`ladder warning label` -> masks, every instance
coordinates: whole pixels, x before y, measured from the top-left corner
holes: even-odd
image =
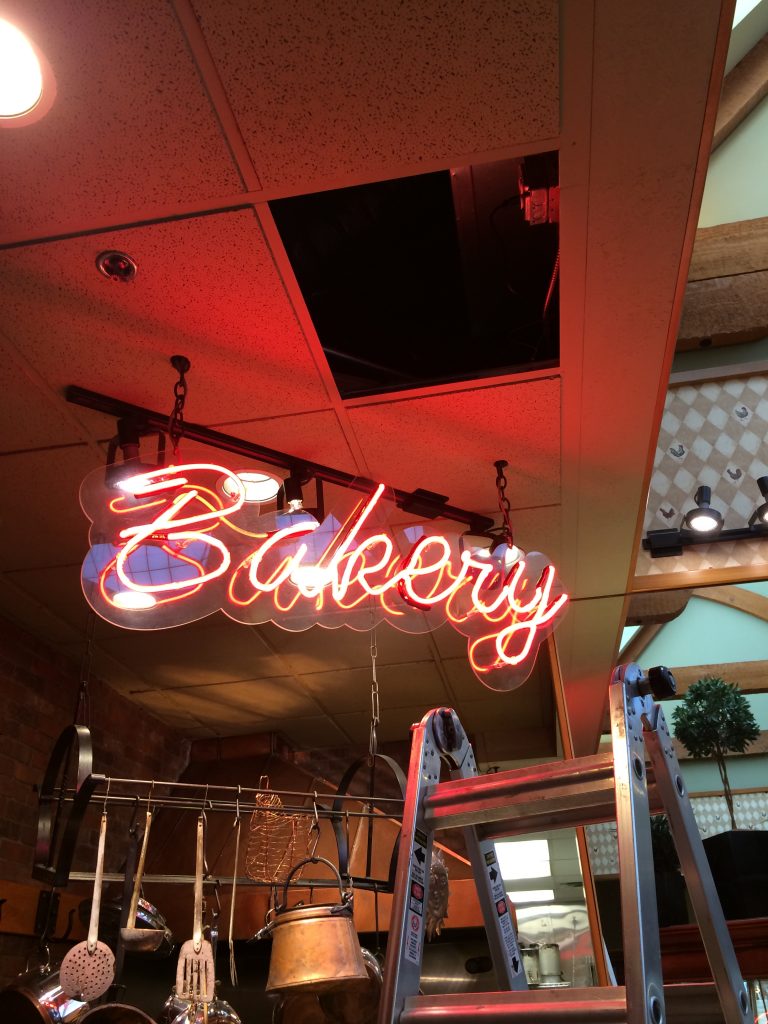
[[[411,867],[411,873],[413,878],[423,886],[425,882],[427,851],[427,836],[417,828],[414,832],[414,841],[412,850]]]
[[[420,964],[421,956],[422,928],[422,919],[420,914],[412,912],[408,916],[408,925],[404,939],[404,954],[405,958],[415,964]]]
[[[419,915],[423,914],[424,887],[418,881],[413,881],[411,885],[409,905],[411,910]]]
[[[497,860],[494,851],[484,852],[484,860],[488,877],[488,884],[492,900],[495,906],[500,934],[507,956],[508,962],[514,974],[518,975],[522,970],[522,964],[516,935],[508,905],[502,877],[497,865]]]

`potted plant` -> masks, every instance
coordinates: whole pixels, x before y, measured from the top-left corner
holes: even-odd
[[[730,819],[731,830],[704,839],[704,845],[726,918],[768,917],[768,832],[739,830],[735,819],[733,796],[728,776],[726,758],[732,752],[742,753],[759,735],[760,731],[749,704],[736,685],[716,676],[701,678],[689,688],[672,717],[675,736],[695,759],[711,758],[717,766]]]
[[[668,821],[664,814],[651,816],[650,823],[658,919],[660,927],[688,923],[685,883],[680,872],[680,865]]]

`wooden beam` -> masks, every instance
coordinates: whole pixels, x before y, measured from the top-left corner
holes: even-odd
[[[764,36],[727,75],[724,81],[716,122],[712,146],[714,152],[768,93],[768,36]]]
[[[689,282],[734,276],[768,269],[768,217],[752,219],[697,229],[688,277]]]
[[[682,318],[677,345],[678,351],[712,345],[734,344],[758,340],[768,334],[768,269],[754,272],[689,282],[687,286]]]
[[[629,602],[626,619],[626,626],[668,622],[680,615],[684,611],[691,594],[691,590],[666,590],[632,595]]]
[[[670,667],[677,683],[677,695],[682,696],[694,682],[707,676],[713,676],[722,678],[729,682],[737,683],[741,691],[747,693],[768,692],[768,661],[736,662],[724,664],[708,664],[693,666]]]
[[[768,622],[768,597],[734,586],[725,585],[698,589],[693,592],[693,596],[721,604],[749,614],[763,621]]]

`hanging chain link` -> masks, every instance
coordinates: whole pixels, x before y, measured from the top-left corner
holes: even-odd
[[[184,433],[184,410],[188,388],[185,375],[190,367],[189,360],[182,356],[174,356],[171,360],[172,365],[179,371],[179,378],[174,385],[174,407],[169,417],[168,432],[173,448],[174,458],[178,457],[179,443]]]
[[[86,644],[81,665],[79,687],[74,716],[74,724],[80,724],[90,727],[90,698],[89,687],[93,654],[93,646],[97,617],[95,612],[91,610],[86,627]]]
[[[497,470],[496,482],[498,499],[498,506],[503,519],[503,530],[506,542],[510,548],[514,547],[514,543],[513,530],[510,517],[511,508],[509,500],[506,495],[506,490],[508,481],[504,472],[509,463],[501,459],[494,464]]]
[[[374,626],[371,631],[371,642],[370,647],[372,671],[371,690],[371,715],[369,745],[369,765],[373,765],[375,756],[378,748],[377,729],[380,719],[379,691],[377,677],[377,647],[376,630]]]

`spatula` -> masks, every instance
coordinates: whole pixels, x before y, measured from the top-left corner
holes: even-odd
[[[177,966],[176,989],[179,998],[193,1002],[209,1003],[213,998],[215,989],[213,956],[210,942],[203,937],[202,924],[202,915],[204,816],[200,815],[197,825],[196,854],[196,863],[194,891],[193,937],[182,945]]]
[[[94,883],[94,888],[87,939],[71,948],[63,959],[60,969],[60,983],[63,990],[70,998],[82,999],[89,1002],[98,998],[106,992],[114,978],[115,959],[111,949],[103,942],[98,941],[98,933],[107,824],[107,814],[104,810],[101,819]]]

